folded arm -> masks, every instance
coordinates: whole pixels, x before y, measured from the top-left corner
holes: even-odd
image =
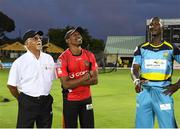
[[[87,73],[82,76],[80,77],[82,78],[75,79],[71,79],[67,76],[62,77],[60,78],[61,82],[62,85],[64,89],[71,89],[76,88],[76,87],[81,85],[84,86],[89,85],[93,85],[97,84],[98,81],[97,76],[97,74],[98,76],[97,71],[92,71],[88,73]]]

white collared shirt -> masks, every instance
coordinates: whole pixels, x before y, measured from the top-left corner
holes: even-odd
[[[40,96],[41,95],[47,95],[51,92],[50,91],[52,85],[52,81],[55,77],[55,66],[53,58],[49,55],[45,53],[41,52],[40,51],[40,56],[38,60],[30,51],[27,51],[27,52],[14,61],[10,70],[9,75],[8,82],[7,84],[18,88],[19,91],[31,96],[36,97]]]

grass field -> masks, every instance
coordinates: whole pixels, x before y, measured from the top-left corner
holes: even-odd
[[[134,89],[133,84],[130,78],[130,70],[118,70],[120,71],[109,73],[99,75],[99,83],[97,86],[93,86],[92,89],[93,103],[95,114],[95,127],[100,128],[134,128],[135,108],[135,97],[136,95]],[[15,127],[16,123],[17,113],[17,101],[11,95],[8,90],[6,86],[8,75],[8,70],[0,70],[0,97],[5,97],[10,99],[11,101],[7,103],[0,102],[0,128],[11,128]],[[53,111],[54,114],[53,119],[53,128],[61,128],[62,114],[62,97],[61,91],[60,84],[59,80],[54,80],[51,94],[54,98]],[[177,121],[180,125],[180,90],[174,95],[175,105],[175,112]],[[173,82],[179,77],[180,71],[175,71],[173,77]],[[157,122],[156,125],[157,128]]]

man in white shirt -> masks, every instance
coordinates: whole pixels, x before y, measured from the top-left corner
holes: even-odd
[[[52,107],[53,99],[51,95],[49,94],[52,85],[52,81],[55,77],[54,62],[53,58],[49,55],[41,51],[42,46],[42,42],[41,38],[44,32],[40,31],[29,30],[24,34],[23,39],[27,52],[14,61],[10,70],[7,84],[9,89],[11,93],[18,101],[18,111],[17,128],[33,128],[35,122],[36,122],[37,128],[51,128],[52,122]]]

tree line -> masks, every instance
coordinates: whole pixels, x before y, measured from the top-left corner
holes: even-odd
[[[22,42],[22,41],[21,37],[17,37],[16,39],[9,39],[6,35],[6,33],[11,32],[15,30],[15,24],[14,20],[7,16],[7,15],[0,11],[0,45],[1,45],[7,42],[12,42],[17,41]],[[91,36],[86,28],[82,28],[81,26],[82,30],[81,34],[83,38],[83,42],[82,47],[91,51],[94,53],[99,53],[99,52],[104,50],[105,45],[103,40],[94,38]],[[72,26],[67,26],[64,28],[52,28],[48,29],[48,33],[47,35],[49,39],[49,43],[50,42],[64,49],[68,48],[64,38],[65,34],[68,30],[72,28]]]

